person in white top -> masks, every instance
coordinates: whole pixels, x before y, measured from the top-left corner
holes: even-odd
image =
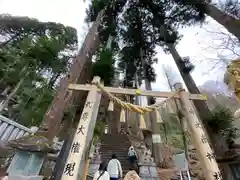
[[[93,180],[110,180],[109,173],[107,171],[107,167],[105,162],[102,162],[99,167],[98,171],[94,174]]]
[[[112,159],[109,161],[107,169],[108,172],[110,177],[110,180],[117,180],[119,179],[119,175],[121,180],[122,178],[123,177],[121,164],[117,158],[115,154],[112,154]]]
[[[128,153],[128,158],[131,165],[132,166],[134,166],[136,162],[137,158],[137,154],[136,151],[135,151],[133,146],[130,146]]]

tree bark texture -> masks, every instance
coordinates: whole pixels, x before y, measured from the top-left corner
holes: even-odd
[[[46,132],[45,136],[50,140],[52,140],[58,133],[63,115],[64,111],[64,109],[69,102],[75,98],[72,97],[73,93],[72,91],[68,91],[68,85],[71,83],[79,83],[87,80],[83,78],[83,77],[81,73],[86,67],[86,65],[90,63],[91,65],[91,60],[92,56],[99,46],[100,44],[98,29],[101,22],[102,17],[104,13],[103,9],[98,15],[97,19],[96,20],[90,29],[86,37],[81,49],[73,63],[70,68],[69,73],[69,74],[61,79],[55,96],[45,115],[42,123],[41,130],[45,130]]]

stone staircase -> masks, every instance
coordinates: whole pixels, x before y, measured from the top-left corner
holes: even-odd
[[[101,159],[102,161],[106,161],[108,162],[111,158],[112,154],[115,153],[122,166],[123,171],[123,175],[127,173],[129,170],[130,166],[127,155],[128,154],[128,150],[131,144],[130,143],[128,136],[124,134],[104,134],[101,139],[101,147],[99,151],[101,155]]]

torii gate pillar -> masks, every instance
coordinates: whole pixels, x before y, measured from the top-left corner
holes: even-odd
[[[206,179],[209,180],[221,180],[223,179],[217,163],[215,159],[215,156],[208,142],[208,140],[202,125],[194,111],[191,101],[189,99],[189,94],[183,89],[183,85],[180,83],[176,83],[175,85],[175,89],[179,91],[180,101],[183,109],[184,115],[187,121],[188,126],[190,130],[191,136],[191,140],[192,140],[195,147],[200,158],[200,161],[205,174]]]

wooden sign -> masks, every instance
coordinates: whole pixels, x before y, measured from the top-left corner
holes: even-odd
[[[88,96],[86,100],[82,114],[75,134],[74,137],[68,157],[65,165],[61,180],[75,180],[82,179],[80,172],[80,167],[83,165],[80,163],[85,163],[84,159],[86,156],[90,143],[91,136],[95,126],[96,120],[97,115],[94,115],[94,111],[98,111],[99,104],[100,102],[100,98],[98,98],[99,94],[97,90],[97,87],[93,86],[92,85],[92,89],[89,91]],[[100,77],[94,77],[93,81],[100,81]],[[80,178],[79,176],[80,173]]]

